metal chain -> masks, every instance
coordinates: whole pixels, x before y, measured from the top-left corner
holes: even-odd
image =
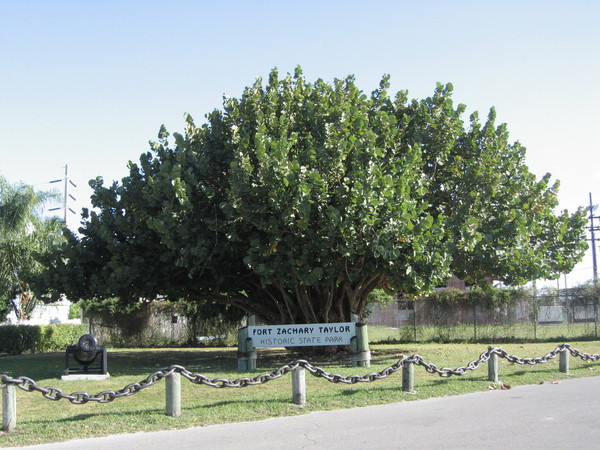
[[[435,364],[427,363],[420,355],[404,356],[392,365],[378,372],[362,375],[343,376],[335,373],[329,373],[323,369],[313,365],[305,360],[296,360],[282,366],[269,373],[259,375],[252,378],[245,377],[232,380],[219,378],[211,379],[203,375],[194,373],[179,365],[174,365],[150,375],[145,379],[136,383],[132,383],[117,391],[103,391],[95,395],[79,392],[67,394],[55,387],[39,387],[34,380],[23,376],[15,378],[0,373],[0,388],[10,385],[15,385],[26,392],[39,392],[47,399],[56,401],[65,399],[74,404],[84,404],[89,402],[108,403],[118,398],[131,396],[150,386],[154,385],[166,377],[174,373],[178,373],[193,383],[218,388],[239,388],[256,385],[260,385],[279,378],[299,367],[308,370],[313,376],[321,378],[333,383],[354,384],[361,382],[370,382],[388,377],[409,364],[413,364],[424,367],[427,372],[447,378],[453,375],[459,376],[478,369],[481,363],[487,362],[493,354],[505,359],[512,363],[533,365],[547,362],[564,351],[569,351],[572,356],[580,358],[585,361],[597,362],[600,358],[600,354],[587,354],[573,348],[568,344],[561,344],[544,356],[535,358],[522,358],[508,354],[505,350],[490,346],[487,351],[482,353],[478,359],[470,362],[465,366],[454,369],[444,367],[438,368]]]
[[[161,380],[175,371],[175,365],[168,368],[150,375],[146,379],[136,383],[129,384],[122,389],[117,391],[103,391],[95,395],[91,395],[83,392],[76,392],[69,394],[65,394],[61,389],[54,387],[41,387],[33,380],[24,376],[13,378],[0,373],[0,384],[5,385],[12,384],[27,392],[39,392],[46,398],[50,400],[58,400],[65,399],[74,404],[84,404],[93,401],[100,403],[109,403],[117,398],[131,396],[144,389],[157,383]]]

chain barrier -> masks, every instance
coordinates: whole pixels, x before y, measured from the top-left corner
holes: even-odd
[[[469,371],[474,371],[478,369],[481,363],[487,362],[493,354],[515,364],[526,365],[542,364],[554,358],[562,352],[567,351],[573,356],[583,360],[597,362],[600,358],[599,354],[590,355],[573,348],[568,344],[561,344],[544,356],[533,358],[522,358],[508,354],[505,350],[490,346],[487,351],[483,352],[478,359],[470,362],[465,366],[454,369],[444,367],[438,368],[435,364],[427,363],[420,355],[404,356],[392,365],[378,372],[362,375],[343,376],[335,373],[329,373],[323,369],[313,365],[305,360],[296,360],[280,367],[274,371],[251,378],[239,378],[232,380],[219,378],[211,379],[203,375],[194,373],[179,365],[173,365],[150,375],[145,379],[136,383],[132,383],[117,391],[103,391],[95,395],[79,392],[65,394],[61,389],[54,387],[41,387],[32,379],[22,376],[14,378],[4,374],[0,374],[0,388],[10,385],[16,385],[19,389],[29,392],[39,392],[47,399],[56,401],[65,399],[74,404],[85,404],[89,402],[108,403],[118,398],[131,396],[155,384],[174,373],[178,373],[194,384],[210,386],[216,388],[239,388],[258,385],[280,378],[297,368],[304,368],[314,376],[321,378],[333,383],[353,384],[361,382],[371,382],[386,378],[403,368],[408,364],[414,364],[422,367],[428,372],[445,378],[464,375]]]

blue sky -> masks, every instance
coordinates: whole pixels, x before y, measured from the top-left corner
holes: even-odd
[[[202,124],[206,113],[221,106],[223,94],[236,97],[259,76],[266,78],[273,66],[286,73],[301,65],[307,78],[330,81],[353,73],[365,93],[374,90],[383,74],[389,73],[394,90],[407,89],[411,97],[421,98],[431,94],[437,82],[454,84],[454,101],[466,104],[468,113],[477,109],[484,118],[492,105],[496,107],[499,121],[507,123],[512,138],[527,146],[527,164],[539,177],[548,172],[561,181],[560,206],[570,210],[589,203],[589,192],[600,203],[599,124],[600,84],[600,2],[591,0],[551,1],[349,1],[220,1],[33,1],[0,0],[0,174],[15,182],[21,180],[44,190],[54,187],[46,182],[63,177],[65,163],[78,187],[72,191],[79,201],[71,203],[74,210],[89,205],[88,180],[102,175],[108,182],[126,176],[128,160],[136,161],[164,123],[170,132],[183,130],[186,111]],[[566,279],[568,286],[592,278],[590,254]],[[68,223],[73,230],[78,226],[79,216],[71,215]]]

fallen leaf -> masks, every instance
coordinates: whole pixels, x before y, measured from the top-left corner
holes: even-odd
[[[544,381],[539,381],[538,384],[540,385],[544,384]]]
[[[550,383],[554,384],[560,384],[560,381],[555,380]]]
[[[499,387],[503,390],[508,390],[512,388],[511,386],[506,384],[503,384]]]

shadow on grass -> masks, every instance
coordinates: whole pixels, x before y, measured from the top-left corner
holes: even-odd
[[[91,419],[96,418],[103,415],[106,416],[120,415],[114,412],[109,413],[103,412],[99,412],[97,413],[80,414],[75,416],[67,417],[59,419],[49,420],[46,422],[54,422],[58,423],[65,422],[82,422]]]
[[[154,415],[161,416],[166,416],[165,408],[151,408],[141,411],[99,411],[90,413],[78,414],[69,417],[57,418],[50,417],[33,420],[21,420],[20,422],[23,426],[27,426],[45,424],[80,423],[82,427],[85,422],[102,420],[108,423],[118,421],[125,417],[129,420],[133,416],[145,417]],[[284,405],[291,404],[291,400],[273,399],[260,400],[240,399],[215,402],[206,404],[188,406],[182,405],[181,409],[182,413],[192,415],[201,411],[209,409],[237,405],[243,408],[250,410],[259,403],[265,405]],[[81,438],[91,437],[83,433]]]
[[[121,417],[129,417],[137,415],[144,416],[155,414],[165,415],[165,409],[155,408],[146,410],[137,413],[132,411],[104,411],[98,410],[98,412],[92,413],[79,414],[62,418],[54,418],[50,417],[46,419],[37,419],[34,421],[29,421],[25,420],[19,421],[25,425],[34,423],[37,424],[69,423],[78,422],[85,422],[89,420],[96,420],[99,418],[106,418],[103,420],[117,420]],[[82,436],[83,438],[87,436]]]
[[[113,377],[126,376],[146,377],[158,371],[173,365],[182,366],[194,373],[231,373],[232,378],[236,378],[249,375],[237,371],[237,349],[229,348],[222,349],[193,349],[173,350],[169,349],[147,350],[108,350],[108,371]],[[65,368],[65,354],[60,351],[51,353],[8,356],[0,358],[0,372],[13,377],[24,376],[36,380],[55,379],[60,378]],[[258,367],[252,374],[266,373],[298,359],[306,359],[312,364],[323,368],[340,367],[350,367],[350,353],[342,353],[329,356],[302,358],[302,355],[291,353],[282,349],[259,350],[257,363]]]
[[[516,371],[504,372],[500,371],[499,376],[502,377],[522,376],[538,374],[541,375],[559,375],[560,373],[558,367],[545,366],[541,365],[537,365],[534,367],[528,366],[529,370],[525,369]]]
[[[187,350],[183,351],[142,350],[138,351],[108,351],[108,372],[113,376],[134,376],[145,377],[157,371],[173,365],[179,365],[196,372],[216,372],[231,371],[237,369],[236,353],[231,350],[221,350],[196,352]],[[53,352],[41,354],[29,354],[13,356],[7,356],[0,358],[0,372],[13,377],[25,376],[34,380],[59,379],[65,369],[65,352]]]
[[[152,374],[173,365],[179,365],[194,373],[203,374],[214,374],[231,379],[251,377],[270,372],[298,359],[307,359],[313,365],[330,372],[336,372],[340,369],[347,370],[351,368],[351,354],[347,352],[333,355],[320,355],[309,358],[302,358],[301,354],[290,353],[285,350],[276,350],[258,351],[257,370],[249,372],[238,372],[236,349],[196,350],[186,349],[182,351],[174,350],[126,350],[108,351],[108,370],[112,377],[127,376],[138,377],[140,381]],[[55,352],[46,354],[24,355],[1,358],[0,372],[14,377],[25,376],[36,381],[60,378],[64,368],[64,353]],[[374,366],[388,367],[397,362],[403,355],[398,352],[376,352],[371,362]],[[353,367],[353,373],[363,375],[379,371],[382,368],[369,368]]]
[[[173,365],[182,366],[191,371],[198,371],[217,372],[233,370],[237,367],[236,354],[233,350],[195,351],[186,349],[185,351],[169,350],[155,351],[151,350],[135,351],[119,351],[109,352],[108,357],[109,373],[116,375],[134,375],[149,374]]]
[[[59,378],[65,368],[65,353],[55,352],[50,353],[18,355],[16,356],[7,356],[0,358],[0,373],[5,373],[12,377],[25,376],[36,380],[38,379]]]
[[[249,399],[241,399],[239,400],[233,400],[221,401],[203,405],[191,406],[192,407],[182,408],[182,410],[186,410],[190,411],[197,410],[220,407],[232,405],[255,405],[258,403],[266,405],[271,404],[291,404],[291,398],[288,402],[280,399],[267,399],[258,401]]]
[[[216,373],[220,374],[227,373],[229,378],[240,378],[270,372],[297,359],[305,359],[315,366],[332,371],[350,368],[351,353],[343,352],[332,355],[318,355],[306,357],[300,353],[289,352],[282,349],[258,350],[257,371],[241,373],[237,371],[237,349],[224,348],[222,349],[188,349],[178,350],[170,349],[148,350],[108,350],[108,370],[112,376],[133,376],[142,378],[173,365],[180,365],[194,373],[205,374]],[[12,377],[24,376],[37,380],[60,378],[63,371],[65,358],[63,352],[0,357],[0,373],[5,373]],[[379,368],[353,368],[356,374],[366,374],[376,372],[397,362],[404,355],[400,350],[392,351],[374,351],[371,363]],[[531,371],[543,373],[557,372],[557,368],[546,365],[537,365],[513,372],[506,371],[505,375],[523,375]],[[483,379],[487,373],[486,366],[482,366],[479,371]],[[570,367],[575,368],[577,364],[574,360]],[[452,379],[460,379],[460,376],[453,376]]]

